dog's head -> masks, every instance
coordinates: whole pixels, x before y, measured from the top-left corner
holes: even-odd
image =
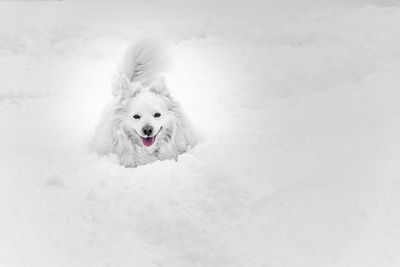
[[[122,124],[124,132],[128,135],[130,139],[134,140],[136,144],[140,144],[146,147],[151,147],[155,144],[161,141],[168,142],[174,133],[174,123],[175,119],[174,108],[175,104],[170,97],[163,83],[156,83],[158,84],[146,85],[137,84],[131,86],[130,94],[126,95],[121,103],[121,107],[123,114]]]

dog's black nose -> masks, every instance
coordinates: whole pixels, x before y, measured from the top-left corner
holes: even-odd
[[[153,133],[153,127],[151,126],[144,126],[142,129],[143,134],[149,136]]]

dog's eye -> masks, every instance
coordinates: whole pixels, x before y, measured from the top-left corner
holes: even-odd
[[[161,116],[161,114],[157,112],[157,113],[154,114],[155,119],[156,118]]]
[[[132,117],[135,119],[140,119],[140,115],[136,114]]]

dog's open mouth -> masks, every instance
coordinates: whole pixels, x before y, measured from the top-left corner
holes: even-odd
[[[154,143],[155,139],[155,136],[151,137],[145,137],[147,138],[141,137],[142,140],[142,143],[146,146],[150,146]]]
[[[151,146],[154,143],[157,136],[160,132],[162,129],[162,127],[160,127],[159,131],[154,136],[150,137],[143,137],[139,135],[142,141],[143,145],[147,146]]]

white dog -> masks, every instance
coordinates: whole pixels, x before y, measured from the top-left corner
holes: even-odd
[[[124,167],[134,167],[159,160],[173,159],[177,160],[178,155],[188,150],[198,142],[193,130],[178,104],[171,96],[161,75],[161,71],[164,65],[164,55],[159,46],[152,42],[143,41],[135,45],[129,46],[113,85],[113,92],[114,98],[109,106],[105,110],[96,132],[93,148],[102,155],[115,154]]]

